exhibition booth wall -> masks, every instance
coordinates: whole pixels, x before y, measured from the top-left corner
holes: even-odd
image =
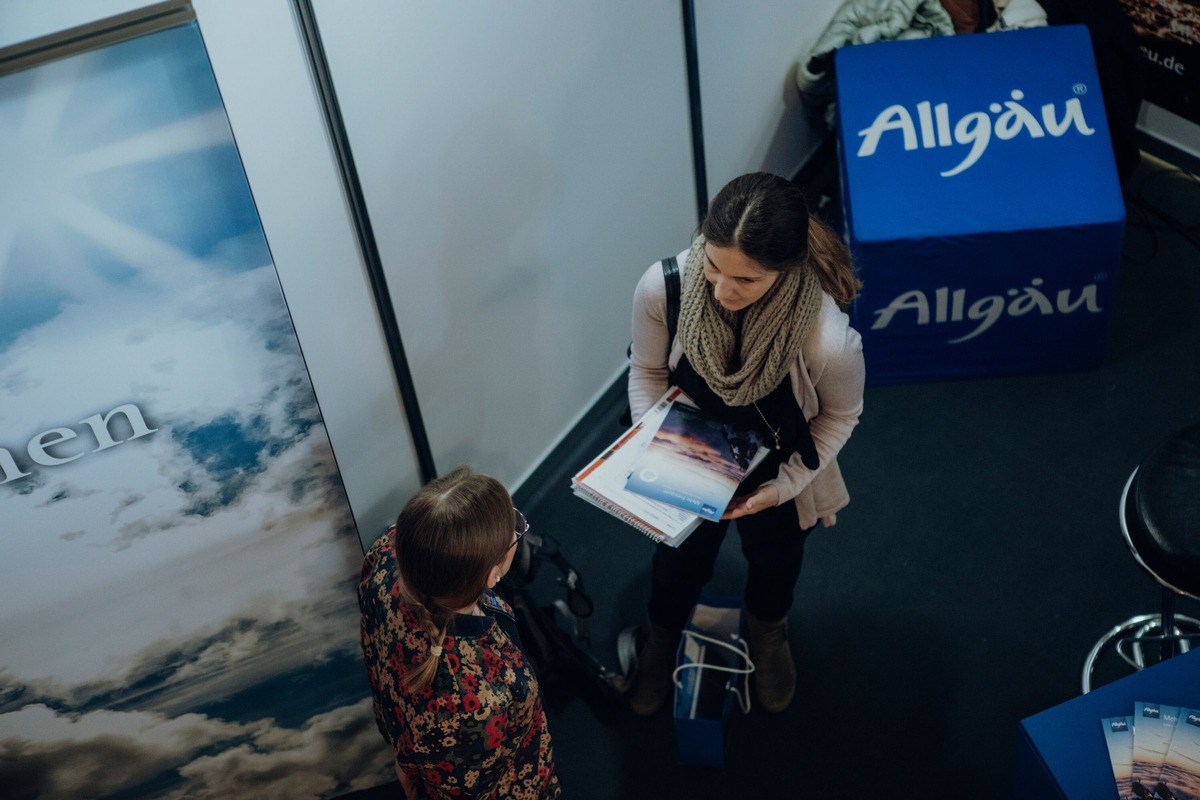
[[[801,112],[789,72],[837,3],[760,2],[750,11],[700,3],[690,31],[676,1],[617,8],[603,2],[478,4],[283,2],[29,1],[0,6],[0,134],[5,142],[0,226],[0,587],[0,783],[24,796],[333,796],[388,781],[391,761],[374,725],[358,648],[354,587],[363,546],[381,532],[422,478],[404,386],[414,394],[433,461],[441,472],[463,462],[495,475],[515,491],[623,370],[633,286],[646,266],[689,239],[705,194],[739,173],[759,168],[793,174],[820,143]],[[693,120],[685,55],[685,35],[697,42],[702,116]],[[410,372],[400,376],[387,317],[393,315]],[[693,160],[693,122],[702,122],[706,146],[700,171]]]

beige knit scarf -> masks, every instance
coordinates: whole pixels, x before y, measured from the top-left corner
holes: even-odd
[[[805,339],[816,324],[821,304],[822,291],[819,280],[809,267],[781,272],[774,285],[758,300],[739,313],[727,310],[714,299],[710,285],[704,276],[704,239],[702,235],[694,241],[686,260],[683,278],[678,333],[682,348],[694,370],[728,406],[746,406],[767,395],[779,385],[798,356]],[[736,354],[738,313],[743,314],[740,354]]]

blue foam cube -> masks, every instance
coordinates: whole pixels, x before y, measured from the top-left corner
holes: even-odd
[[[1073,25],[848,46],[835,54],[838,144],[845,231],[865,286],[851,313],[863,338],[869,383],[890,383],[953,377],[1084,369],[1100,365],[1105,356],[1124,231],[1125,210],[1089,35],[1085,26]]]

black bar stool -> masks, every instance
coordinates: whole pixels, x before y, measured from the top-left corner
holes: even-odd
[[[1082,692],[1089,692],[1096,661],[1110,645],[1134,670],[1186,651],[1194,644],[1200,644],[1200,621],[1176,613],[1176,602],[1179,597],[1200,601],[1200,423],[1175,432],[1157,447],[1129,477],[1121,497],[1119,512],[1124,539],[1135,559],[1161,586],[1161,612],[1134,616],[1111,629],[1094,645],[1085,662],[1082,675]]]

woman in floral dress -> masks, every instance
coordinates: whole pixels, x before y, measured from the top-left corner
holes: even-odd
[[[531,800],[560,797],[561,789],[555,770],[550,736],[533,669],[521,650],[511,607],[490,591],[510,568],[518,539],[529,527],[502,485],[494,479],[463,467],[425,485],[406,505],[395,524],[371,546],[364,560],[359,587],[361,639],[379,729],[396,752],[396,773],[408,798],[509,798]]]

